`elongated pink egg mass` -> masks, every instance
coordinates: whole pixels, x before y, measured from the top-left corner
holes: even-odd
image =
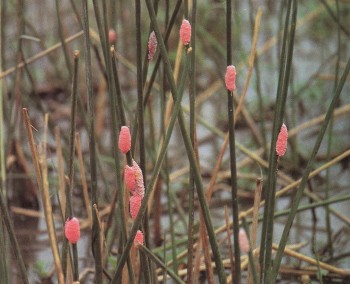
[[[188,45],[190,44],[191,38],[191,26],[188,20],[184,19],[182,22],[180,29],[180,38],[183,44],[187,46]]]
[[[65,223],[65,236],[70,243],[74,244],[78,243],[77,242],[80,238],[80,228],[79,221],[77,218],[73,217],[72,219],[67,219],[67,221]]]
[[[287,147],[288,135],[288,131],[286,125],[283,123],[279,132],[276,144],[276,152],[279,157],[281,157],[285,154]]]
[[[130,151],[131,147],[131,136],[129,128],[126,126],[122,126],[120,131],[118,145],[120,151],[124,154],[125,154]]]

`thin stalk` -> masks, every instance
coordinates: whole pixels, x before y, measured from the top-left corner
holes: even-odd
[[[192,31],[191,43],[192,51],[189,60],[191,61],[189,75],[189,90],[190,112],[190,136],[193,148],[196,149],[195,144],[196,133],[196,128],[195,124],[196,120],[195,115],[195,109],[196,87],[196,66],[195,62],[196,46],[196,21],[197,1],[195,0],[192,3],[191,23]],[[188,283],[192,283],[193,263],[193,247],[194,239],[193,241],[194,227],[194,203],[195,187],[193,174],[193,170],[190,166],[189,180],[190,190],[189,194],[188,233],[188,247],[187,270],[187,279]]]
[[[56,8],[57,24],[59,37],[62,45],[62,48],[65,60],[66,66],[68,70],[69,74],[69,78],[72,78],[73,76],[72,69],[72,65],[70,61],[69,51],[68,53],[67,48],[67,47],[64,40],[64,36],[62,27],[62,23],[60,14],[59,3],[62,1],[56,0],[55,1]]]
[[[335,77],[333,91],[335,91],[338,81],[340,64],[341,48],[341,39],[340,26],[338,21],[337,30],[337,55],[335,71]],[[327,239],[329,251],[330,259],[333,260],[333,249],[332,234],[332,230],[329,206],[326,206],[326,221]],[[331,157],[332,140],[333,134],[333,125],[334,117],[332,116],[329,127],[327,141],[327,159],[328,161]],[[325,199],[328,199],[331,185],[331,174],[330,169],[327,169],[326,176],[326,182]],[[340,15],[339,12],[339,2],[340,1],[336,0],[336,8],[337,18],[339,19]]]
[[[273,230],[273,215],[275,203],[276,180],[277,160],[277,156],[275,151],[277,136],[281,126],[283,117],[285,104],[288,90],[289,78],[292,62],[294,38],[296,24],[297,8],[297,2],[295,1],[289,0],[287,9],[282,46],[279,78],[276,99],[276,109],[274,117],[273,131],[271,141],[271,149],[270,149],[268,178],[266,192],[266,201],[264,213],[264,219],[262,233],[261,244],[262,248],[260,252],[261,276],[261,281],[271,283],[271,266]],[[289,32],[289,19],[292,12],[291,26]]]
[[[73,217],[73,213],[72,196],[74,180],[74,173],[75,135],[76,123],[77,101],[78,69],[78,65],[80,52],[76,50],[74,53],[74,71],[72,81],[72,90],[71,101],[72,99],[71,108],[71,120],[69,140],[69,149],[68,172],[68,177],[69,181],[65,188],[65,209],[64,218],[69,218]],[[68,239],[64,238],[62,250],[62,263],[64,275],[66,276],[67,266],[68,244]],[[79,272],[77,275],[74,270],[79,268],[78,267],[73,267],[73,278],[79,277]]]
[[[248,255],[249,263],[249,267],[251,270],[254,284],[258,284],[259,283],[258,279],[258,275],[256,269],[255,263],[253,255],[253,251],[249,232],[249,228],[245,217],[242,217],[242,223],[244,230],[245,230],[248,237],[249,247]]]
[[[146,247],[141,245],[139,248],[141,252],[145,254],[154,262],[158,265],[164,270],[168,273],[168,274],[176,283],[185,284],[185,283],[182,279],[177,276],[175,272],[168,268],[155,254]]]
[[[115,85],[116,97],[116,102],[115,106],[116,106],[117,113],[120,123],[122,126],[127,125],[126,120],[125,114],[123,106],[123,103],[121,91],[118,74],[117,69],[117,64],[115,52],[114,48],[113,47],[111,48],[113,64],[112,65],[113,76]],[[130,167],[131,166],[133,165],[132,152],[130,149],[130,151],[126,153],[126,157],[127,163]]]
[[[70,144],[69,161],[68,166],[69,190],[67,186],[66,195],[66,212],[65,216],[71,217],[73,213],[71,196],[72,196],[74,180],[74,167],[75,145],[75,137],[76,121],[77,103],[78,93],[77,95],[78,77],[78,69],[79,57],[80,53],[77,49],[74,53],[74,68],[72,90],[72,95],[71,118],[71,122],[70,139],[69,146]],[[73,281],[79,281],[78,253],[76,244],[72,246],[73,256]]]
[[[3,101],[3,80],[0,80],[0,183],[1,199],[3,192],[7,192],[6,187],[6,163],[4,139],[4,124]],[[0,265],[1,280],[5,283],[9,283],[7,264],[7,260],[9,251],[7,247],[7,234],[5,230],[5,226],[3,221],[0,221],[0,249],[3,253],[4,257]],[[0,74],[2,73],[3,59],[3,31],[4,18],[3,20],[4,14],[4,1],[0,0]]]
[[[79,133],[76,133],[75,136],[76,150],[78,158],[79,165],[79,169],[81,180],[83,194],[86,211],[88,218],[89,222],[89,226],[91,229],[92,223],[92,214],[89,207],[91,202],[90,199],[88,192],[88,187],[86,178],[86,174],[85,170],[83,157],[81,144],[80,137]]]
[[[225,215],[226,227],[227,237],[229,249],[230,264],[231,278],[234,279],[234,261],[232,244],[231,237],[232,236],[231,234],[229,218],[229,211],[226,205],[225,208]]]
[[[276,280],[281,262],[285,246],[288,239],[289,232],[293,222],[296,213],[301,199],[303,195],[304,189],[306,184],[318,151],[325,133],[328,125],[341,93],[343,87],[345,83],[350,70],[350,58],[349,58],[343,74],[339,82],[335,91],[330,105],[327,111],[323,124],[319,130],[317,138],[313,149],[309,159],[304,173],[301,180],[300,185],[295,194],[291,208],[291,211],[286,222],[279,245],[275,259],[273,269],[272,280]]]
[[[87,0],[83,0],[83,18],[84,40],[85,65],[86,73],[86,85],[87,97],[89,129],[89,143],[90,163],[91,185],[91,198],[92,206],[91,208],[93,217],[92,236],[92,251],[94,256],[95,262],[95,281],[98,283],[102,283],[102,259],[100,245],[100,230],[98,224],[98,217],[95,210],[93,208],[94,203],[98,207],[97,188],[97,178],[96,155],[95,130],[94,123],[94,97],[92,87],[92,75],[91,60],[90,41],[89,26],[88,5]]]
[[[173,269],[176,274],[178,273],[178,266],[176,248],[177,246],[175,241],[174,218],[173,210],[172,199],[170,195],[170,188],[169,173],[167,172],[165,173],[166,177],[166,186],[168,203],[168,207],[170,231],[171,248],[173,265]],[[165,168],[168,169],[168,157],[166,157],[164,162],[165,164]]]
[[[255,57],[254,67],[256,79],[256,91],[258,99],[260,129],[262,138],[263,146],[265,150],[264,154],[264,158],[266,158],[268,152],[268,148],[266,134],[266,129],[264,115],[264,105],[261,87],[260,69],[259,66],[259,59],[256,52]],[[249,0],[249,6],[250,4],[249,12],[250,10],[249,17],[252,29],[252,40],[254,37],[254,28],[256,20],[254,20],[254,15],[257,9],[255,7],[253,3],[253,0]]]
[[[64,276],[59,255],[59,251],[55,228],[52,211],[52,207],[50,199],[49,188],[48,175],[47,160],[46,156],[47,148],[47,138],[48,118],[48,114],[45,114],[45,121],[44,132],[43,145],[41,149],[41,152],[38,156],[37,151],[32,152],[33,160],[38,158],[41,169],[42,176],[41,174],[42,181],[38,179],[38,183],[42,183],[42,189],[41,193],[43,201],[44,210],[48,233],[56,271],[59,284],[64,284]]]
[[[141,170],[143,174],[143,179],[145,190],[146,188],[146,162],[144,134],[144,115],[143,92],[143,85],[142,62],[142,56],[141,33],[141,0],[135,0],[135,11],[136,33],[136,54],[137,76],[137,111],[138,133],[139,144],[140,166]],[[151,267],[149,262],[147,256],[141,254],[142,262],[143,264],[148,266],[143,268],[144,280],[147,283],[151,283],[150,275]],[[143,229],[145,238],[145,242],[146,246],[150,245],[149,235],[148,214],[146,210],[143,222]]]
[[[51,224],[53,223],[52,216],[52,212],[50,215],[51,206],[46,203],[49,201],[48,197],[48,191],[46,194],[44,191],[44,181],[42,177],[39,161],[37,150],[36,146],[34,142],[34,136],[33,136],[31,124],[27,108],[23,108],[23,114],[25,125],[26,125],[27,135],[31,152],[38,186],[40,192],[43,196],[44,210],[48,228],[49,232],[50,230],[55,227]],[[64,276],[61,264],[59,258],[55,257],[58,253],[58,249],[56,240],[53,240],[52,237],[55,238],[55,234],[49,234],[50,238],[51,247],[53,252],[59,283],[64,283]],[[26,275],[24,280],[28,281]],[[22,268],[20,265],[21,271],[22,273]],[[23,271],[25,272],[25,267]],[[10,235],[11,238],[11,234]]]
[[[256,179],[256,188],[254,198],[254,202],[252,220],[252,225],[250,233],[250,238],[251,250],[255,249],[257,245],[257,236],[258,224],[259,210],[259,206],[261,199],[261,195],[262,191],[263,181],[262,177]],[[248,269],[248,271],[247,284],[251,284],[253,280],[252,277],[252,273],[251,269]]]
[[[234,117],[234,113],[233,94],[229,91],[227,91],[227,97],[228,101],[227,105],[228,109],[229,139],[230,164],[231,176],[231,195],[232,201],[231,201],[233,220],[234,251],[235,263],[235,272],[234,283],[239,284],[241,283],[241,267],[240,254],[239,239],[238,235],[239,231],[239,210],[238,206],[237,185],[236,153],[235,152],[236,147],[235,144],[235,134]],[[226,48],[227,55],[226,53],[227,66],[232,64],[232,21],[232,5],[231,0],[226,0],[226,38],[227,42]]]
[[[57,161],[58,181],[59,192],[58,195],[58,201],[59,199],[62,215],[62,224],[64,223],[66,216],[63,215],[65,211],[66,206],[65,187],[65,179],[64,168],[62,151],[62,147],[60,130],[58,126],[56,126],[54,132],[55,132],[56,150]]]

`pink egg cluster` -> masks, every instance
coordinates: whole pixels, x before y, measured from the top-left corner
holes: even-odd
[[[141,245],[143,245],[144,241],[144,236],[142,231],[138,230],[135,236],[133,244],[134,244],[134,248],[135,246],[136,248],[140,246]]]
[[[125,183],[127,187],[132,195],[129,202],[130,208],[130,213],[131,217],[135,220],[136,217],[140,208],[142,200],[144,196],[145,189],[144,187],[143,176],[142,171],[138,165],[134,160],[132,168],[127,165],[125,167],[124,173]]]
[[[65,223],[65,236],[70,243],[75,245],[80,238],[80,228],[79,221],[77,218],[73,217],[74,218],[68,219]]]
[[[155,54],[157,47],[157,40],[156,35],[154,31],[152,31],[149,37],[148,44],[148,59],[150,62],[153,58]]]
[[[236,88],[236,71],[235,66],[231,65],[230,64],[227,68],[225,78],[225,84],[228,91],[233,92]]]
[[[279,132],[276,144],[276,152],[279,157],[281,157],[285,154],[287,147],[288,135],[288,131],[286,125],[283,123]]]
[[[122,126],[120,131],[118,145],[120,151],[125,154],[130,151],[131,147],[131,136],[129,128],[126,126]]]
[[[245,230],[241,228],[239,231],[239,242],[240,250],[244,253],[248,253],[250,249],[249,241]]]
[[[182,22],[179,33],[180,34],[180,38],[182,42],[185,46],[189,45],[191,40],[191,26],[188,20],[184,19]]]
[[[108,36],[109,42],[111,45],[114,44],[115,44],[117,37],[116,33],[114,29],[110,29],[109,32]]]

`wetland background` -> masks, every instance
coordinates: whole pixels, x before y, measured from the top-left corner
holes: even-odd
[[[273,1],[269,0],[231,1],[162,0],[148,1],[105,0],[83,1],[1,0],[0,82],[0,167],[1,173],[0,283],[60,283],[60,264],[68,284],[78,276],[80,283],[113,283],[122,276],[122,283],[182,283],[255,283],[258,277],[262,283],[350,283],[350,227],[349,185],[350,125],[349,72],[350,4],[348,0]],[[129,215],[129,192],[124,188],[123,169],[129,158],[116,148],[121,125],[128,125],[132,134],[132,156],[142,169],[146,191],[142,214],[135,222]],[[71,215],[80,219],[81,237],[76,247],[68,246],[68,264],[64,264],[64,221]],[[158,29],[166,43],[162,51],[160,36],[154,60],[147,61],[147,44],[150,32],[156,29],[150,6],[156,9]],[[274,147],[282,121],[288,126],[289,137],[286,155],[277,159]],[[225,89],[226,66],[234,64],[237,70],[236,89],[232,94]],[[179,37],[179,30],[184,17],[192,24],[191,47],[184,46]],[[250,234],[250,253],[239,252],[238,227],[244,227]],[[145,248],[134,248],[131,236],[138,227],[145,233]],[[260,188],[267,205],[256,206]],[[177,98],[182,96],[181,111],[173,101],[174,93]],[[183,113],[183,124],[176,120],[178,110]],[[109,30],[114,30],[116,38],[109,40]],[[68,215],[64,203],[72,208]],[[274,199],[274,192],[284,192]],[[51,219],[53,231],[47,229]],[[294,220],[289,231],[287,223]],[[74,55],[75,50],[80,50],[80,56]],[[121,265],[124,256],[127,265]]]

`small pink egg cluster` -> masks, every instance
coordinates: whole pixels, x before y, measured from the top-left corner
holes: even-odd
[[[236,71],[235,66],[231,65],[230,64],[227,68],[225,78],[225,84],[228,91],[233,92],[236,88]]]
[[[109,43],[112,45],[114,45],[116,41],[117,37],[116,33],[114,29],[110,29],[108,35]]]
[[[276,152],[278,156],[278,157],[282,157],[285,153],[287,148],[288,136],[288,131],[286,125],[283,123],[280,129],[280,132],[279,132],[276,144]]]
[[[124,154],[125,154],[130,151],[131,147],[131,136],[129,128],[126,126],[122,126],[120,131],[118,145],[120,151]]]
[[[72,244],[76,244],[80,238],[80,228],[79,221],[77,218],[73,217],[74,218],[68,218],[65,223],[65,236],[70,243]]]
[[[141,245],[143,245],[144,241],[144,236],[142,231],[138,230],[135,236],[134,241],[133,243],[135,248],[137,248]]]
[[[133,166],[131,167],[127,165],[125,166],[124,175],[124,181],[126,186],[130,192],[131,194],[130,200],[129,206],[130,204],[130,211],[131,217],[135,220],[141,205],[142,200],[144,196],[144,191],[145,191],[144,187],[143,176],[142,171],[138,165],[134,160],[133,162]]]
[[[250,247],[248,237],[246,231],[244,229],[240,228],[239,231],[239,242],[240,250],[244,253],[248,253],[250,249]]]
[[[190,44],[191,38],[191,25],[188,20],[184,19],[183,20],[180,28],[179,35],[180,33],[180,38],[182,42],[185,46],[188,46]]]
[[[157,47],[158,44],[155,32],[153,31],[152,31],[149,36],[148,45],[148,59],[150,62],[153,58],[155,54]]]

